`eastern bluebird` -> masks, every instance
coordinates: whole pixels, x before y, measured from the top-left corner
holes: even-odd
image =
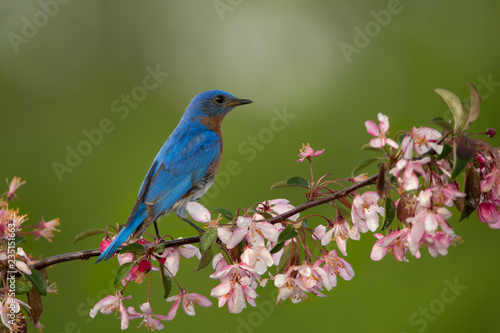
[[[156,222],[161,216],[169,214],[175,211],[178,217],[195,226],[192,222],[187,219],[186,209],[188,202],[199,200],[210,187],[219,169],[223,147],[221,124],[226,114],[236,106],[253,102],[247,99],[239,99],[228,93],[217,89],[200,93],[192,99],[178,125],[158,153],[140,187],[136,202],[126,222],[125,226],[118,234],[114,240],[99,257],[96,262],[109,259],[129,236],[133,240],[138,239],[145,231],[149,225]]]

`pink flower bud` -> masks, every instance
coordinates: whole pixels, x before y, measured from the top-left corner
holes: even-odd
[[[113,239],[108,238],[104,238],[106,239],[103,239],[99,246],[99,250],[101,253],[111,244],[112,240]]]
[[[143,260],[139,262],[138,272],[148,272],[151,268],[151,262],[150,262],[146,260]]]
[[[478,212],[478,216],[481,222],[491,224],[496,223],[498,220],[499,215],[497,207],[492,203],[490,202],[484,202],[479,205],[477,210]]]
[[[493,128],[488,128],[485,134],[489,137],[490,137],[490,138],[495,136],[496,134],[496,130]]]

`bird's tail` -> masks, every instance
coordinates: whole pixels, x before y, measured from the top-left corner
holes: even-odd
[[[141,223],[143,223],[147,216],[147,211],[145,203],[141,203],[134,216],[130,222],[126,225],[124,229],[121,230],[113,241],[102,253],[96,261],[96,263],[102,260],[107,260],[112,257],[122,243],[126,241],[129,236],[136,230]]]

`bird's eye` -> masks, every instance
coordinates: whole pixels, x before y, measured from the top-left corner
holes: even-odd
[[[214,99],[215,102],[219,104],[223,104],[225,100],[225,97],[222,95],[217,95]]]

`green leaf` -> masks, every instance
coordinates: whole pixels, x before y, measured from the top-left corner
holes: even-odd
[[[154,251],[156,253],[160,253],[160,254],[164,252],[165,248],[165,244],[162,242],[159,244],[158,244]]]
[[[27,280],[31,282],[34,288],[39,295],[45,296],[47,292],[47,281],[44,275],[39,271],[35,269],[31,268],[31,275],[25,274],[24,275]]]
[[[442,127],[443,128],[447,130],[451,130],[452,129],[452,125],[451,125],[450,121],[446,121],[446,120],[440,117],[437,117],[433,119],[432,118],[431,123],[432,123]]]
[[[443,149],[441,153],[438,157],[438,160],[440,160],[446,157],[451,153],[453,149],[452,148],[449,144],[445,142],[443,145]]]
[[[163,291],[163,298],[167,299],[171,291],[172,283],[172,278],[166,275],[165,274],[164,269],[162,265],[160,265],[160,268],[159,268],[162,281]]]
[[[341,215],[352,225],[352,221],[351,212],[346,206],[340,203],[337,203],[336,206],[337,212]]]
[[[215,208],[211,211],[219,214],[226,219],[230,221],[231,221],[234,219],[234,215],[232,211],[226,208],[220,207],[217,208]]]
[[[309,184],[307,180],[306,181],[303,177],[295,176],[297,177],[292,177],[287,180],[287,185],[292,186],[298,186],[306,188],[309,188]]]
[[[82,240],[91,236],[92,236],[105,233],[106,231],[105,229],[99,228],[96,228],[92,229],[82,232],[75,237],[73,241],[73,246],[78,242]]]
[[[451,175],[451,180],[455,179],[463,170],[471,160],[472,159],[467,160],[463,160],[459,158],[457,158],[455,162],[454,168]]]
[[[371,144],[368,143],[366,144],[364,144],[361,148],[361,150],[369,150],[379,152],[383,152],[381,148],[375,148],[369,145]]]
[[[281,273],[288,264],[289,261],[291,257],[291,251],[293,244],[293,242],[291,242],[285,246],[284,250],[276,269],[275,274],[276,275]]]
[[[381,229],[382,231],[388,228],[392,223],[395,217],[396,213],[396,209],[395,205],[393,201],[390,197],[386,197],[385,204],[385,218]]]
[[[292,225],[287,225],[283,231],[280,234],[277,241],[278,243],[282,243],[286,241],[287,240],[297,237],[298,235],[297,231],[294,229]]]
[[[230,256],[226,249],[218,245],[217,245],[225,260],[228,265],[232,264],[232,261]]]
[[[124,279],[134,266],[135,262],[129,262],[120,266],[115,276],[114,283],[115,287],[117,285]]]
[[[214,252],[212,247],[209,247],[202,255],[202,256],[197,266],[194,270],[194,271],[198,271],[203,269],[208,266],[211,262],[214,256]]]
[[[25,242],[25,238],[24,238],[21,236],[15,236],[14,240],[16,249],[20,243]]]
[[[138,243],[132,243],[123,247],[120,251],[121,254],[126,253],[132,252],[135,253],[141,253],[146,251],[143,245],[142,245]]]
[[[279,252],[284,246],[284,241],[283,243],[279,243],[272,248],[270,252],[272,254]]]
[[[270,189],[271,190],[278,188],[295,187],[301,187],[309,189],[309,183],[304,178],[296,176],[296,177],[289,178],[287,181],[283,181],[277,182],[272,185]]]
[[[358,175],[359,172],[373,163],[380,160],[380,158],[373,157],[369,157],[361,162],[352,170],[351,175],[353,177],[357,175]]]
[[[438,94],[439,94],[446,103],[450,109],[453,115],[454,119],[454,133],[457,135],[462,133],[467,124],[469,117],[469,110],[464,109],[460,100],[455,94],[443,88],[439,88],[434,90]]]
[[[305,218],[301,220],[302,226],[306,228],[308,228],[309,224],[309,222],[307,218]]]
[[[40,317],[43,311],[43,305],[41,297],[36,291],[32,289],[27,294],[27,302],[30,307],[30,312],[31,318],[34,324],[38,323]]]
[[[21,281],[20,279],[16,279],[15,290],[16,295],[25,294],[29,292],[29,291],[33,289],[33,285],[29,280],[25,281]]]
[[[207,249],[208,249],[216,242],[217,238],[217,229],[215,228],[209,228],[204,234],[200,242],[200,250],[201,254],[204,254]]]
[[[259,211],[254,209],[250,209],[250,212],[259,214],[259,215],[263,216],[266,220],[271,218],[273,217],[270,213]]]
[[[408,137],[408,133],[402,133],[399,137],[398,135],[398,140],[400,144],[401,144],[403,140],[407,135]]]

